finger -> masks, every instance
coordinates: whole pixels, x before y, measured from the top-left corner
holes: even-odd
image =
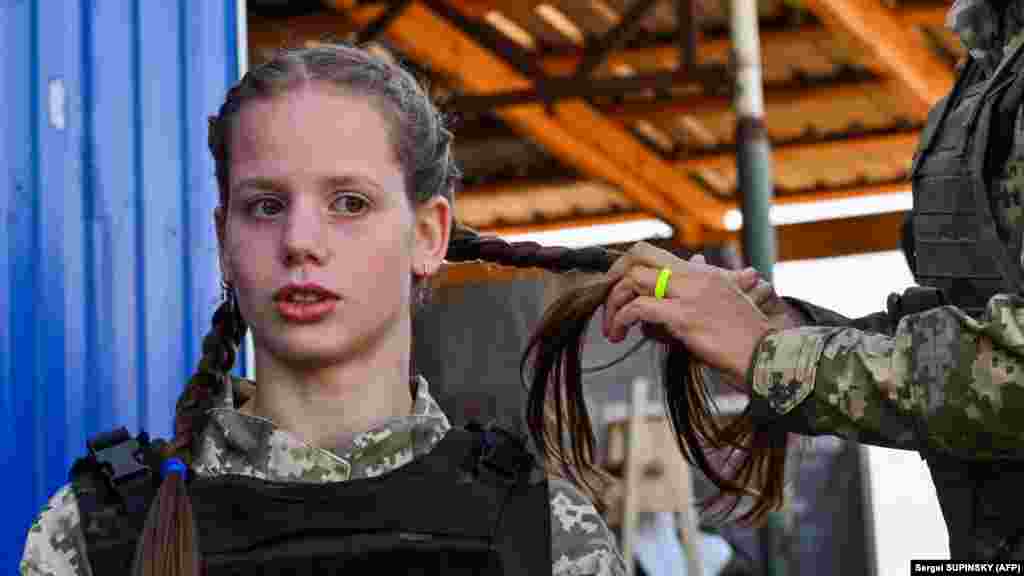
[[[609,330],[609,341],[618,342],[625,338],[631,328],[638,323],[641,322],[662,327],[665,332],[675,337],[672,327],[673,321],[673,312],[679,312],[671,309],[672,304],[664,300],[660,300],[647,296],[639,296],[622,308],[611,318]]]
[[[774,289],[771,283],[770,283],[761,279],[754,288],[746,292],[748,297],[760,308],[774,297]]]
[[[756,288],[761,280],[760,275],[756,269],[751,267],[749,267],[744,269],[732,272],[732,278],[742,292],[748,292]]]
[[[686,263],[684,260],[667,251],[652,245],[645,242],[637,242],[630,249],[627,254],[629,257],[628,263],[630,267],[634,265],[642,265],[659,269],[665,267],[673,268],[681,263]]]
[[[610,318],[623,306],[638,295],[635,290],[633,281],[627,276],[616,283],[611,290],[608,297],[605,302],[604,306],[602,327],[605,335],[607,338]]]
[[[658,278],[660,274],[660,269],[656,269],[646,266],[637,265],[632,267],[629,271],[627,276],[632,282],[632,287],[635,293],[641,296],[654,296]],[[680,284],[678,277],[673,274],[669,278],[666,288],[664,298],[671,298],[674,292],[674,287]]]
[[[706,260],[703,254],[698,253],[691,257],[690,261],[691,263],[706,264]]]
[[[657,260],[666,261],[665,255],[671,258],[676,258],[672,254],[661,250],[643,241],[635,243],[623,256],[620,256],[606,274],[606,278],[610,281],[616,281],[626,274],[631,267],[637,264],[644,264],[650,266],[659,266]],[[668,264],[659,264],[663,266]]]
[[[617,258],[605,276],[606,280],[613,283],[619,281],[626,273],[633,263],[631,255],[627,253]]]

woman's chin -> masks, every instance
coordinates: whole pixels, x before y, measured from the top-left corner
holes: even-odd
[[[282,363],[302,369],[313,369],[339,363],[352,354],[352,346],[348,338],[335,333],[328,335],[321,330],[300,329],[302,330],[288,330],[288,334],[281,334],[274,338],[272,342],[267,342],[267,349]]]
[[[277,363],[307,370],[341,364],[356,358],[373,355],[373,349],[385,346],[388,338],[393,332],[389,323],[376,321],[372,319],[350,317],[348,322],[333,319],[312,323],[295,323],[281,322],[280,318],[254,331],[257,349],[261,348],[274,357]]]

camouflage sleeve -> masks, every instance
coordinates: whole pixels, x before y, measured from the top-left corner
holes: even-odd
[[[589,499],[569,482],[558,478],[550,478],[549,485],[551,516],[553,576],[626,576],[625,565],[613,535]]]
[[[911,449],[934,449],[971,459],[1024,458],[1024,383],[1024,301],[1017,297],[997,296],[990,301],[985,320],[976,321],[955,308],[946,306],[903,318],[892,337],[841,327],[808,327],[769,334],[758,345],[749,374],[755,418],[778,418],[788,430],[812,434],[833,434],[864,443]]]
[[[85,555],[85,539],[79,523],[79,510],[77,501],[70,485],[65,485],[51,498],[29,530],[20,566],[20,575],[25,576],[92,576],[91,569]]]

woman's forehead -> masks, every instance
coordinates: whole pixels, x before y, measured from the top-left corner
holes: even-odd
[[[316,172],[379,174],[384,178],[389,173],[401,171],[394,153],[387,121],[367,97],[308,84],[273,97],[250,101],[241,107],[232,131],[230,155],[233,171],[266,170],[280,171],[309,170]]]

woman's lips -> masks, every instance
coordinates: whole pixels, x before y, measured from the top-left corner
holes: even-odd
[[[333,311],[339,298],[337,294],[312,281],[305,284],[291,283],[276,291],[273,298],[275,306],[283,319],[294,323],[314,323],[323,319]]]
[[[297,323],[314,323],[322,320],[328,316],[335,308],[337,303],[336,299],[329,298],[314,302],[300,302],[288,300],[281,300],[275,301],[275,305],[281,317],[290,322]]]

